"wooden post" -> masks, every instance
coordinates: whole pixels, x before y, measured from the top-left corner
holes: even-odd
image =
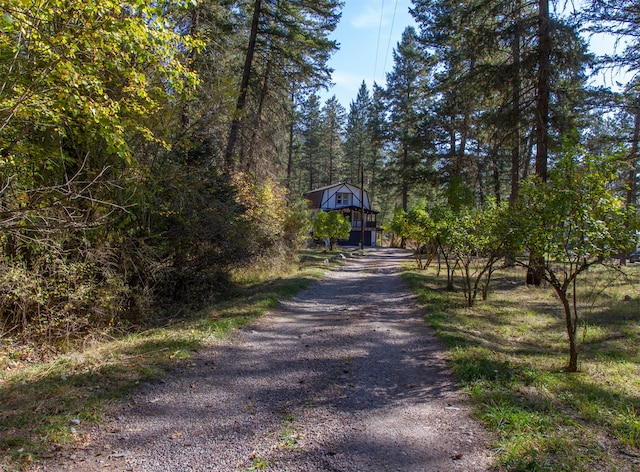
[[[365,225],[364,212],[364,163],[362,162],[360,163],[361,181],[361,235],[360,248],[364,250],[364,234],[365,230],[364,225]]]

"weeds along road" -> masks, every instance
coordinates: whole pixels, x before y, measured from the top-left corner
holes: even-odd
[[[490,469],[489,435],[469,417],[469,409],[446,367],[440,344],[423,321],[421,310],[403,282],[399,270],[409,254],[395,249],[370,249],[363,256],[351,258],[291,300],[233,336],[177,365],[166,378],[143,385],[111,410],[107,422],[88,431],[86,445],[75,453],[43,465],[41,470],[102,471],[368,471],[481,471]]]

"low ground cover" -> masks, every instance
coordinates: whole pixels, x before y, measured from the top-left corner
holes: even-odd
[[[270,273],[245,271],[237,277],[236,290],[229,299],[200,311],[167,318],[163,326],[151,328],[132,327],[127,331],[102,332],[66,347],[63,353],[55,352],[60,346],[36,348],[6,337],[0,338],[0,470],[19,470],[26,467],[36,459],[55,455],[60,450],[82,441],[82,426],[88,422],[100,422],[106,405],[120,397],[141,382],[161,375],[197,351],[228,335],[236,328],[249,322],[283,299],[291,297],[319,277],[325,266],[326,253],[310,250],[301,252],[300,266]],[[50,356],[43,355],[47,351],[53,352]]]
[[[447,345],[453,367],[460,381],[475,403],[477,415],[499,437],[495,446],[498,468],[506,470],[606,470],[627,471],[640,469],[640,352],[637,347],[640,336],[640,267],[628,266],[623,272],[602,268],[591,269],[581,281],[577,299],[586,321],[581,327],[579,373],[565,373],[567,341],[562,307],[550,287],[535,288],[526,286],[522,269],[504,269],[495,273],[488,299],[468,309],[462,291],[446,291],[446,277],[437,278],[434,266],[424,271],[409,270],[405,276],[426,306],[426,318]]]

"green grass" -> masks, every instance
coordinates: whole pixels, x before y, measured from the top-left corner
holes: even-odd
[[[193,353],[227,336],[237,328],[259,317],[282,300],[293,296],[322,274],[324,257],[318,252],[306,251],[298,270],[266,274],[243,274],[242,282],[232,298],[201,311],[173,320],[165,327],[129,333],[114,337],[98,337],[82,349],[76,349],[42,362],[15,362],[7,346],[0,346],[5,355],[0,356],[0,470],[22,470],[40,458],[49,456],[66,447],[72,447],[82,441],[82,429],[84,425],[102,421],[105,409],[109,403],[120,398],[140,382],[161,376],[170,368],[182,360],[190,358]]]
[[[579,372],[572,374],[562,371],[568,359],[568,346],[562,309],[551,288],[529,288],[524,285],[524,273],[516,268],[497,272],[486,301],[478,301],[473,309],[466,308],[462,291],[448,292],[444,290],[445,280],[435,277],[435,268],[424,271],[406,270],[405,276],[426,307],[426,318],[447,346],[453,370],[475,404],[477,417],[495,434],[496,465],[500,470],[523,471],[617,471],[640,470],[640,351],[637,346],[640,333],[640,266],[626,268],[627,276],[597,268],[583,278],[579,295],[580,309],[586,330],[580,332]]]

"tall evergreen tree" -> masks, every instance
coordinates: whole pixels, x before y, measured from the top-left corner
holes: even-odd
[[[322,110],[321,123],[323,172],[322,173],[322,181],[328,185],[335,183],[338,176],[338,170],[341,166],[344,155],[343,148],[343,143],[344,129],[346,121],[346,111],[343,106],[339,103],[336,97],[332,96],[326,102]]]
[[[605,65],[620,67],[633,74],[632,78],[629,83],[636,92],[640,92],[640,82],[638,78],[640,74],[640,8],[636,0],[588,0],[582,17],[590,22],[587,29],[594,33],[605,33],[624,40],[620,49],[603,57],[601,62]]]
[[[369,132],[369,113],[371,101],[368,89],[364,80],[360,87],[355,101],[351,102],[346,124],[345,157],[341,174],[344,180],[354,183],[360,181],[360,168],[368,159],[371,153],[371,140]]]
[[[537,64],[538,68],[537,77],[536,108],[536,162],[535,166],[536,174],[542,182],[546,182],[548,169],[549,127],[550,78],[552,40],[551,39],[551,20],[549,8],[549,0],[538,0],[538,51]],[[542,277],[535,277],[535,284],[540,285]]]
[[[407,27],[403,33],[402,38],[393,54],[394,60],[394,68],[387,76],[387,86],[386,95],[389,107],[390,117],[390,136],[392,144],[392,152],[389,170],[393,173],[401,200],[401,207],[406,211],[408,207],[408,196],[411,185],[419,181],[423,175],[421,166],[423,151],[429,147],[421,138],[421,130],[422,116],[426,110],[427,76],[427,59],[419,45],[414,27]]]
[[[307,190],[311,190],[320,185],[320,164],[322,159],[321,126],[321,112],[318,94],[312,93],[303,104],[301,111],[302,162],[301,166],[307,178],[308,185]]]
[[[388,142],[389,135],[388,106],[385,96],[385,89],[374,83],[368,121],[369,134],[371,141],[371,152],[369,161],[365,163],[365,172],[370,177],[369,188],[369,195],[371,200],[375,201],[381,189],[382,176],[385,158],[385,148]]]
[[[624,45],[612,53],[600,58],[600,63],[603,67],[618,68],[624,70],[633,76],[626,86],[623,99],[619,102],[621,106],[621,114],[633,117],[633,123],[625,140],[629,150],[627,184],[627,203],[631,205],[637,204],[637,196],[638,179],[640,171],[640,105],[640,40],[640,8],[636,0],[589,0],[582,17],[590,22],[587,29],[591,32],[612,35]]]
[[[281,0],[253,0],[249,9],[251,19],[244,59],[245,66],[242,73],[235,110],[227,140],[224,161],[227,168],[263,169],[273,164],[274,159],[262,158],[261,166],[257,166],[257,149],[264,153],[268,146],[251,146],[266,124],[279,126],[277,136],[285,136],[290,125],[277,118],[286,117],[291,88],[306,85],[314,87],[328,82],[331,73],[327,63],[329,56],[337,47],[335,41],[328,39],[328,35],[334,30],[340,17],[339,10],[343,3],[338,0],[298,0],[286,2]],[[271,154],[277,157],[286,146],[282,144]],[[265,119],[266,109],[270,109],[269,120]]]
[[[531,152],[539,152],[540,159],[554,149],[560,135],[575,134],[574,130],[585,125],[585,83],[584,67],[588,58],[584,42],[580,40],[576,27],[559,18],[552,18],[544,5],[528,3],[517,0],[442,2],[416,0],[412,11],[421,29],[420,43],[437,57],[439,71],[437,84],[438,102],[435,115],[440,118],[440,129],[449,138],[440,144],[446,183],[455,184],[456,179],[468,183],[476,181],[475,195],[481,196],[487,193],[483,187],[491,181],[495,198],[501,198],[501,187],[510,181],[510,199],[514,200],[518,193],[519,181],[529,173]],[[542,30],[543,42],[539,41],[541,24],[558,37],[551,48],[546,30]],[[536,130],[540,130],[540,145],[536,145]],[[541,59],[548,60],[550,65],[539,67]],[[541,15],[550,17],[542,21]]]
[[[438,121],[435,125],[438,130],[437,143],[438,151],[441,157],[442,181],[446,186],[449,200],[454,206],[473,197],[469,183],[473,182],[474,162],[467,154],[474,139],[474,119],[483,96],[487,94],[487,84],[478,85],[479,67],[488,49],[496,50],[485,45],[491,42],[491,37],[481,33],[493,28],[486,27],[485,22],[492,23],[492,17],[484,12],[476,13],[475,8],[480,8],[471,2],[463,2],[423,0],[414,2],[413,14],[420,27],[420,43],[427,52],[434,55],[436,75],[435,90],[436,103],[433,108],[434,115]]]

